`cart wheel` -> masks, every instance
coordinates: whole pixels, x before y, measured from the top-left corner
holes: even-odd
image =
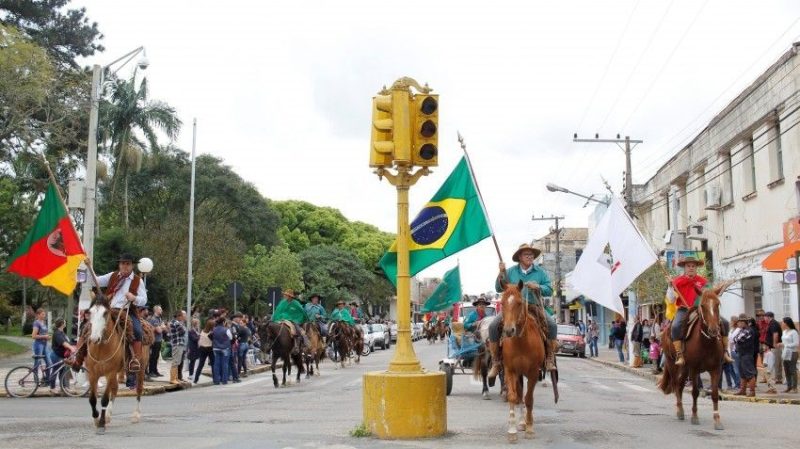
[[[440,364],[440,371],[443,371],[445,373],[446,381],[446,395],[450,395],[452,391],[454,369],[452,365],[448,364]]]

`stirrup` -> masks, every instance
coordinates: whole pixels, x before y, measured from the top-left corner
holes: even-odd
[[[135,373],[141,370],[141,366],[138,359],[136,357],[132,357],[129,363],[128,368],[128,372],[133,373]]]

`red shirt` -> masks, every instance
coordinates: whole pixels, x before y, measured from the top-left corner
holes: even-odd
[[[767,333],[769,325],[769,321],[765,319],[761,318],[756,320],[756,324],[759,331],[759,342],[762,344],[766,344]]]
[[[676,306],[680,308],[688,308],[694,306],[703,287],[706,285],[707,281],[704,277],[697,275],[690,277],[686,275],[682,275],[674,278],[672,282],[675,289],[681,294],[676,297]]]

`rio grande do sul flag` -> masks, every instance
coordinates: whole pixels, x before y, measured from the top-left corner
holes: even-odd
[[[43,285],[52,287],[66,295],[72,294],[76,284],[77,268],[85,256],[82,246],[54,184],[51,182],[33,227],[9,261],[7,271],[15,273],[21,276],[35,279]]]
[[[413,276],[429,266],[490,236],[491,232],[466,158],[462,158],[437,192],[412,222],[410,226],[409,259],[409,275]],[[379,262],[388,279],[396,286],[397,280],[397,254],[395,241]]]

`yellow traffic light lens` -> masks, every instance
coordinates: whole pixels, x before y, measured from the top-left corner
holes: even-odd
[[[426,143],[420,148],[419,152],[419,156],[424,160],[431,160],[436,156],[437,152],[437,147],[430,143]]]
[[[437,111],[438,107],[438,102],[432,97],[427,97],[421,102],[420,110],[423,114],[428,115],[432,114]]]
[[[435,121],[430,120],[426,120],[421,126],[420,133],[423,137],[428,138],[432,137],[436,133],[437,129]]]

